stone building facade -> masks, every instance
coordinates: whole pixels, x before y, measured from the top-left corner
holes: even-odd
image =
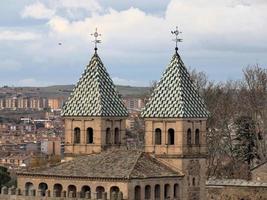
[[[232,179],[228,180],[211,180],[207,181],[206,189],[207,191],[207,200],[267,200],[267,183],[263,183],[259,182],[242,180],[238,179]]]
[[[208,117],[208,113],[203,102],[190,78],[189,74],[182,61],[176,49],[171,61],[141,114],[145,121],[145,147],[144,152],[127,150],[125,143],[125,123],[128,113],[122,101],[97,52],[93,56],[90,62],[63,108],[62,115],[65,121],[65,162],[51,168],[18,174],[18,186],[25,195],[37,192],[38,196],[52,197],[104,199],[153,200],[206,200],[205,192],[206,126],[206,121]]]

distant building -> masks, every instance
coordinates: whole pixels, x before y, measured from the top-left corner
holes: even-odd
[[[127,97],[126,96],[123,100],[126,106],[129,111],[130,112],[135,111],[139,111],[139,113],[144,106],[144,100],[140,98]]]
[[[56,155],[60,156],[61,154],[61,142],[60,138],[47,138],[49,139],[45,139],[41,140],[41,152],[47,155]]]
[[[18,108],[21,109],[28,109],[29,107],[29,102],[28,98],[24,97],[20,97],[19,99],[18,97]]]
[[[4,99],[0,98],[0,110],[5,108],[5,103]]]
[[[57,110],[62,108],[63,102],[63,98],[48,98],[48,107],[53,110]]]
[[[3,157],[0,159],[0,164],[5,165],[3,166],[18,167],[26,167],[30,164],[31,160],[31,156],[29,155],[9,155],[11,156]]]

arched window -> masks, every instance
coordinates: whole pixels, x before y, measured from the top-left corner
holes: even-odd
[[[97,197],[97,199],[102,199],[105,191],[104,187],[100,186],[99,185],[96,189]]]
[[[146,185],[145,188],[145,200],[147,200],[151,199],[151,186],[150,185]]]
[[[77,189],[75,185],[69,185],[68,188],[68,196],[70,196],[71,191],[73,195],[73,196],[70,197],[76,197],[76,195]]]
[[[87,128],[87,144],[92,144],[93,142],[93,128]]]
[[[135,186],[134,199],[135,200],[141,200],[141,187],[139,186]]]
[[[91,198],[91,188],[88,186],[83,186],[81,189],[81,197],[84,198],[86,197],[86,193],[89,193],[89,198]]]
[[[110,199],[115,199],[113,198],[117,199],[118,197],[118,195],[120,191],[119,187],[115,186],[112,186],[110,189]]]
[[[193,177],[192,180],[192,185],[195,186],[196,185],[195,181],[195,177]]]
[[[170,128],[168,131],[168,145],[174,145],[175,137],[175,135],[174,137],[175,133],[174,129]]]
[[[179,198],[180,194],[179,188],[179,184],[174,184],[174,198]]]
[[[154,195],[155,199],[156,200],[160,200],[161,196],[160,187],[160,185],[156,184],[158,185],[155,185]]]
[[[40,183],[38,187],[38,188],[41,192],[41,196],[45,196],[46,190],[48,189],[48,185],[45,183]]]
[[[165,184],[164,189],[164,195],[165,199],[170,199],[171,197],[171,189],[169,184]]]
[[[115,128],[114,137],[114,144],[120,144],[120,137],[119,128]]]
[[[106,131],[106,144],[111,144],[111,132],[110,128],[107,128]]]
[[[199,129],[196,129],[195,132],[195,145],[199,145],[200,143],[200,133]]]
[[[33,183],[29,182],[28,181],[25,185],[26,196],[29,195],[31,190],[35,188],[34,187]]]
[[[54,184],[53,190],[54,192],[55,197],[61,197],[61,195],[63,188],[61,184]]]
[[[80,143],[80,128],[76,127],[74,130],[74,143],[76,144]]]
[[[155,130],[155,145],[161,145],[161,129],[157,128]]]
[[[191,145],[192,144],[191,141],[191,130],[190,127],[187,131],[187,145]]]

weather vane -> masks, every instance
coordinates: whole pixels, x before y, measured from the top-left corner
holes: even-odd
[[[95,48],[94,49],[96,53],[97,49],[97,44],[100,43],[102,43],[100,42],[102,41],[97,38],[101,36],[102,35],[97,32],[97,27],[95,31],[95,32],[91,34],[95,39],[92,41],[95,45]]]
[[[175,35],[175,39],[172,40],[175,41],[176,45],[175,49],[177,53],[178,49],[178,42],[183,42],[181,41],[183,40],[178,37],[180,33],[183,33],[179,31],[177,26],[176,25],[176,30],[170,32]]]

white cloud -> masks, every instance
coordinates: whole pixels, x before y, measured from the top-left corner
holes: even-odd
[[[32,4],[25,7],[21,14],[23,18],[29,17],[37,19],[50,19],[55,13],[55,11],[46,7],[45,5],[39,2]]]
[[[89,11],[90,12],[98,12],[102,10],[102,8],[100,4],[95,0],[57,0],[55,1],[53,0],[56,7],[60,8],[73,9],[85,9]]]
[[[88,42],[89,33],[93,31],[95,27],[99,27],[99,29],[103,34],[102,39],[105,45],[113,48],[113,50],[118,49],[123,52],[127,49],[130,53],[131,50],[143,52],[144,51],[162,51],[162,48],[170,45],[171,38],[170,29],[178,25],[184,34],[182,36],[184,40],[183,46],[190,48],[212,50],[226,50],[243,51],[246,47],[250,47],[254,50],[257,49],[264,49],[263,41],[267,41],[266,35],[267,33],[267,4],[263,4],[261,0],[255,1],[259,3],[254,3],[250,0],[228,0],[224,1],[218,0],[211,1],[207,0],[190,0],[186,1],[180,0],[171,0],[163,17],[147,14],[136,7],[121,11],[110,9],[103,14],[98,13],[81,20],[71,21],[62,16],[54,16],[48,23],[50,27],[51,35],[65,38],[70,37],[84,40]],[[73,6],[73,3],[68,6]]]
[[[42,37],[38,34],[31,32],[17,31],[7,30],[3,31],[3,30],[1,31],[0,29],[0,41],[3,40],[11,40],[15,41],[30,40],[36,40],[41,38]]]

